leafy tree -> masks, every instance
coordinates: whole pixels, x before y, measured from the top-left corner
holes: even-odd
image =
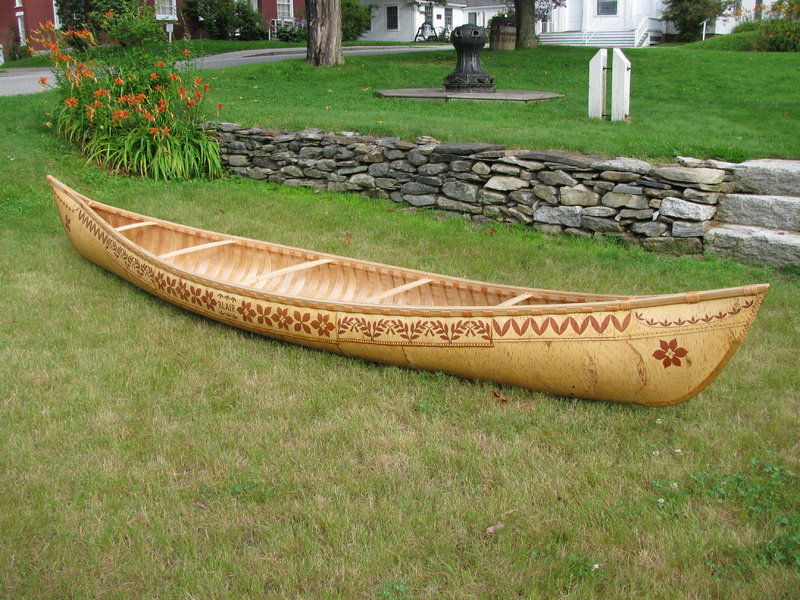
[[[712,23],[725,14],[734,6],[733,0],[665,0],[666,8],[662,18],[673,22],[679,33],[679,40],[686,42],[691,42],[700,39],[704,21]]]
[[[567,0],[513,0],[516,23],[516,49],[525,49],[537,47],[538,41],[535,31],[535,27],[537,22],[545,20],[551,11],[556,8],[565,6]]]
[[[341,0],[342,38],[343,41],[356,41],[361,37],[370,25],[372,16],[370,7],[363,4],[357,0]]]

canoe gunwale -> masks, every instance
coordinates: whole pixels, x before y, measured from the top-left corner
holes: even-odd
[[[299,248],[201,229],[147,216],[92,200],[73,190],[49,175],[50,185],[61,190],[77,202],[105,233],[133,254],[167,272],[202,285],[270,302],[350,313],[434,317],[505,317],[559,315],[606,312],[628,312],[638,309],[681,304],[696,304],[700,302],[742,296],[759,296],[769,289],[769,284],[756,284],[730,288],[669,294],[638,296],[621,296],[601,294],[588,294],[490,283],[306,250]],[[120,233],[134,228],[127,225],[118,230],[96,212],[95,207],[123,217],[162,226],[173,231],[206,238],[211,242],[231,241],[246,248],[263,249],[285,253],[311,261],[329,260],[331,264],[345,268],[362,268],[392,275],[410,275],[423,279],[429,279],[431,284],[447,286],[465,286],[469,290],[503,291],[517,295],[531,294],[558,298],[588,296],[610,298],[602,301],[549,303],[530,305],[441,306],[392,304],[378,304],[367,301],[342,301],[280,293],[276,294],[246,285],[200,275],[171,263],[143,248]]]

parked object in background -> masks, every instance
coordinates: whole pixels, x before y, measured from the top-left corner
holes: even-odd
[[[50,177],[59,213],[72,245],[80,255],[159,298],[220,322],[277,339],[376,362],[442,372],[566,396],[657,406],[676,404],[695,396],[713,381],[738,349],[761,304],[767,284],[709,291],[638,297],[553,291],[480,282],[368,262],[201,230],[148,217],[92,201]]]

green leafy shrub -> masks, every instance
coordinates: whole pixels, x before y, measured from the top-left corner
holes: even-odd
[[[234,4],[234,19],[233,23],[237,37],[244,41],[252,41],[265,40],[269,39],[269,30],[262,25],[262,15],[245,0],[237,0]]]
[[[187,25],[194,31],[205,31],[212,40],[227,40],[237,38],[244,40],[262,40],[268,38],[268,30],[262,26],[262,15],[251,6],[247,0],[186,0],[182,13]]]
[[[342,41],[356,41],[366,32],[371,23],[372,16],[370,7],[363,4],[357,0],[341,0],[342,36]]]
[[[59,0],[56,4],[56,13],[62,29],[66,30],[68,29],[79,30],[88,26],[91,21],[90,14],[94,9],[94,0]]]
[[[146,0],[100,0],[95,3],[96,10],[90,13],[92,21],[97,23],[99,28],[107,34],[110,39],[124,48],[134,46],[142,46],[146,43],[166,40],[166,31],[156,18],[155,6],[147,5]]]
[[[15,25],[13,23],[9,29],[8,43],[5,52],[5,60],[10,61],[20,60],[20,59],[29,57],[32,53],[30,47],[22,44],[18,31]]]
[[[745,20],[737,24],[733,29],[731,33],[735,34],[751,32],[757,31],[760,29],[761,23],[760,21],[749,20]]]
[[[780,18],[778,19],[773,19],[762,22],[756,42],[756,48],[761,51],[782,52],[796,52],[800,51],[800,21],[787,18]]]
[[[800,0],[776,0],[772,5],[770,9],[770,13],[780,18],[788,18],[796,21],[800,20]]]
[[[278,28],[275,35],[282,41],[292,43],[306,43],[308,36],[308,26],[306,20],[302,20],[297,23],[292,25],[285,25]]]
[[[87,30],[71,30],[69,37],[48,23],[35,33],[36,38],[49,52],[59,99],[48,124],[63,138],[79,147],[92,160],[117,172],[140,175],[158,180],[180,180],[198,177],[218,177],[221,173],[219,148],[215,140],[201,128],[203,102],[211,87],[189,69],[178,66],[179,56],[166,56],[160,61],[135,48],[123,53],[97,51],[93,34]],[[83,54],[69,53],[67,40],[79,37],[91,51]],[[185,49],[183,59],[190,53]]]
[[[233,14],[233,0],[186,0],[181,14],[189,28],[195,32],[204,31],[212,40],[224,40],[229,39],[229,33],[232,29],[231,23]]]
[[[692,42],[700,39],[704,20],[712,22],[729,11],[735,3],[730,0],[665,0],[666,7],[663,18],[674,23],[679,32],[679,40],[686,42]]]

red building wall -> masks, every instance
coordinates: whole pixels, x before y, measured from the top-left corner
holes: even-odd
[[[17,13],[23,13],[25,24],[25,34],[23,38],[29,37],[31,32],[37,29],[41,23],[45,23],[54,19],[53,0],[22,0],[18,2],[14,0],[0,0],[0,42],[7,50],[11,43],[14,33],[17,29]],[[21,8],[15,5],[22,4]]]
[[[17,18],[16,13],[20,12],[24,13],[25,27],[25,37],[29,37],[31,32],[39,28],[41,24],[55,20],[54,15],[53,0],[21,0],[22,7],[16,7],[18,0],[0,0],[0,42],[6,49],[10,46],[12,38],[12,29],[17,30]],[[264,17],[264,25],[268,26],[271,20],[277,18],[277,0],[258,0],[258,8]],[[305,17],[305,0],[293,0],[295,18]],[[175,25],[174,37],[179,38],[183,36],[183,28],[180,18]],[[178,0],[178,16],[184,4],[182,0]],[[41,49],[32,44],[33,48],[37,50]],[[156,0],[149,0],[150,5]]]

